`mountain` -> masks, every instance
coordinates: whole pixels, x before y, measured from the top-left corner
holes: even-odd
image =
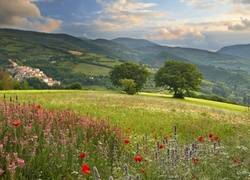
[[[145,62],[150,65],[155,66],[162,66],[166,60],[170,59],[182,61],[188,61],[195,64],[206,65],[210,65],[227,69],[239,71],[244,70],[242,71],[250,72],[250,61],[247,59],[233,55],[229,55],[216,52],[211,52],[206,50],[190,48],[174,47],[162,46],[151,42],[146,40],[126,38],[119,38],[111,41],[118,42],[130,49],[137,51],[137,55],[140,59],[140,61]],[[163,55],[167,55],[165,59]]]
[[[222,48],[217,52],[224,54],[232,55],[248,59],[250,60],[250,44],[243,44],[239,45],[237,45],[227,46]]]
[[[211,52],[206,50],[190,48],[163,46],[143,39],[121,38],[117,38],[112,40],[100,39],[95,40],[75,37],[65,34],[53,34],[19,30],[13,29],[0,29],[0,66],[8,66],[10,58],[20,65],[30,66],[34,68],[39,68],[47,75],[52,78],[60,81],[64,84],[69,84],[75,82],[80,82],[86,86],[90,85],[101,86],[111,89],[113,88],[109,81],[108,76],[109,71],[116,65],[124,61],[131,61],[137,63],[144,64],[149,68],[151,68],[151,72],[157,72],[154,70],[162,66],[166,60],[174,60],[184,62],[194,63],[204,75],[205,80],[201,87],[202,92],[210,93],[215,93],[238,102],[242,101],[244,96],[248,93],[250,86],[250,60],[235,55],[223,54],[220,52]],[[152,86],[153,80],[150,81]]]
[[[120,37],[122,38],[118,38],[111,40],[113,41],[123,45],[127,47],[132,49],[135,48],[145,47],[158,46],[158,44],[156,44],[144,39],[137,39],[122,37],[124,38]]]

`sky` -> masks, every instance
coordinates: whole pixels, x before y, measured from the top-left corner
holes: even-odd
[[[210,50],[211,51],[216,51],[225,46],[237,44],[250,44],[250,0],[0,0],[0,28],[10,28],[28,30],[50,33],[64,33],[78,37],[85,37],[91,39],[95,39],[99,38],[106,39],[112,39],[120,37],[127,37],[139,39],[145,39],[162,45],[186,47]]]

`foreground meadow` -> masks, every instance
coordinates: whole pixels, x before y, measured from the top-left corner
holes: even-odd
[[[7,179],[250,179],[250,116],[246,107],[232,105],[192,99],[176,100],[164,95],[154,95],[143,94],[132,96],[110,92],[69,91],[0,91],[0,178]]]

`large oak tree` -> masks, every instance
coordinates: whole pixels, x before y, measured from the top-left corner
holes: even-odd
[[[122,87],[124,91],[128,94],[134,94],[142,89],[147,80],[150,75],[150,74],[147,69],[143,66],[138,66],[140,65],[130,62],[125,62],[121,64],[114,66],[114,67],[109,73],[112,84],[117,87]]]
[[[192,64],[183,62],[179,62],[171,60],[165,62],[164,66],[159,69],[156,73],[154,78],[155,80],[156,86],[160,87],[164,87],[172,92],[174,92],[174,96],[172,97],[180,98],[184,98],[184,92],[188,92],[192,90],[195,91],[199,90],[200,84],[201,83],[203,78],[203,74],[199,72],[196,66]]]

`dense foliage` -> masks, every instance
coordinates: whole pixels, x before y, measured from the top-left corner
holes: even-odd
[[[161,86],[173,92],[174,92],[174,97],[181,98],[185,97],[184,96],[184,92],[188,92],[192,90],[197,91],[199,88],[199,86],[202,81],[203,75],[198,71],[196,66],[192,64],[188,63],[174,61],[170,60],[165,62],[164,66],[159,69],[155,75],[155,80],[156,86]]]
[[[150,75],[150,74],[146,69],[146,67],[142,66],[140,66],[137,64],[130,62],[125,62],[120,65],[117,65],[113,67],[115,68],[111,70],[109,74],[110,74],[110,78],[113,84],[114,85],[118,87],[122,87],[126,93],[130,94],[134,94],[142,89],[147,80]]]

